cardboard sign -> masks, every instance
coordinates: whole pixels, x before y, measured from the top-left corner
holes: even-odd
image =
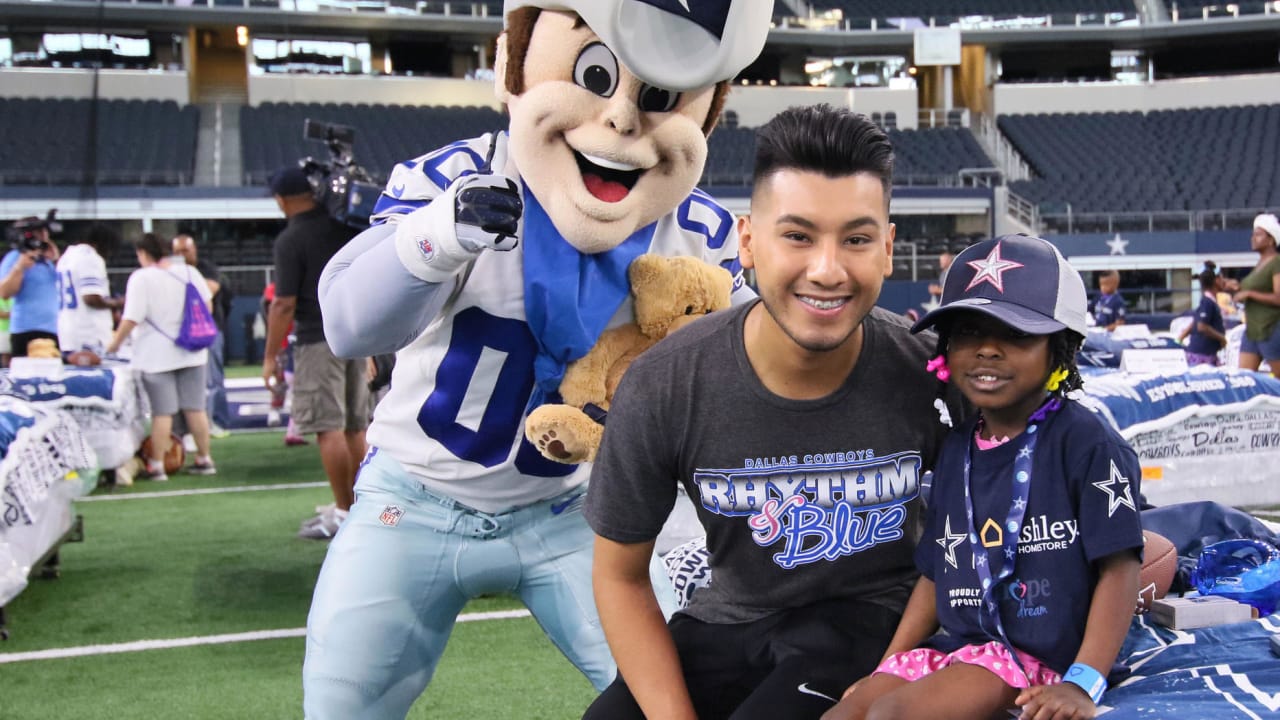
[[[1119,340],[1127,340],[1151,337],[1152,335],[1148,326],[1145,324],[1137,323],[1139,324],[1124,324],[1116,327],[1110,331],[1112,338]]]
[[[1160,374],[1177,374],[1187,372],[1188,368],[1185,351],[1178,349],[1166,348],[1164,349],[1125,349],[1121,356],[1120,369],[1125,372],[1143,374],[1155,373]]]

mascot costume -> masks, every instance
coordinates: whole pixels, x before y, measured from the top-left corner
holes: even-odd
[[[513,593],[524,602],[555,645],[601,690],[616,673],[594,606],[590,576],[593,535],[579,512],[590,468],[549,461],[524,436],[524,419],[533,408],[554,401],[567,364],[586,355],[605,329],[634,321],[627,268],[638,255],[691,256],[731,271],[736,302],[752,293],[742,285],[733,216],[696,187],[729,81],[757,57],[768,34],[773,0],[507,0],[495,64],[498,94],[510,113],[510,130],[455,143],[395,167],[373,216],[374,226],[350,242],[326,267],[319,286],[327,340],[339,357],[398,353],[390,387],[367,433],[371,449],[357,476],[357,500],[325,557],[309,616],[303,682],[307,718],[403,718],[430,680],[458,614],[469,599],[483,593]],[[670,586],[655,560],[655,579]]]

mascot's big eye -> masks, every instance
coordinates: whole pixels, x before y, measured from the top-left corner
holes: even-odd
[[[597,42],[589,45],[581,51],[575,63],[574,80],[576,84],[602,97],[610,97],[617,88],[619,72],[617,60],[611,51],[601,43]]]
[[[648,85],[643,85],[639,93],[638,104],[640,110],[647,112],[669,112],[675,107],[680,98],[680,93]]]

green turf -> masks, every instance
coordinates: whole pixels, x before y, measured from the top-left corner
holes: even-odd
[[[197,476],[180,473],[171,474],[167,482],[160,483],[138,480],[133,486],[112,488],[101,487],[94,494],[150,492],[282,483],[303,483],[326,482],[318,451],[314,443],[302,446],[284,446],[282,433],[278,431],[236,432],[225,438],[211,440],[211,455],[218,469],[217,476]],[[192,459],[189,453],[186,461],[189,465]]]
[[[298,638],[0,665],[4,686],[0,717],[15,720],[79,717],[149,720],[159,717],[209,720],[255,718],[295,718],[301,716],[300,674],[305,641]],[[407,717],[416,720],[431,718],[577,718],[595,695],[593,688],[557,653],[531,618],[459,624],[431,685]]]
[[[237,379],[248,378],[261,378],[261,374],[262,368],[261,363],[255,364],[249,364],[238,363],[234,364],[229,364],[224,367],[224,374],[226,378],[233,378]]]
[[[60,580],[37,579],[6,608],[11,639],[0,644],[0,655],[46,649],[304,627],[313,584],[328,545],[294,537],[299,523],[330,497],[325,486],[177,497],[142,497],[77,504],[76,511],[84,517],[85,541],[62,546]],[[0,665],[0,718],[300,718],[302,640],[296,638]],[[531,618],[459,623],[432,685],[414,708],[410,718],[578,718],[595,691],[549,643]],[[213,444],[220,475],[211,478],[175,476],[169,483],[143,483],[114,491],[120,494],[323,480],[315,447],[285,448],[278,433],[238,434]],[[503,596],[476,599],[464,610],[469,613],[521,607],[515,599]]]

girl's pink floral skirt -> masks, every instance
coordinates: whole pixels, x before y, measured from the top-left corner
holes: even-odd
[[[968,645],[948,654],[929,648],[919,648],[892,655],[880,664],[874,672],[891,674],[912,682],[954,663],[962,663],[984,667],[1013,688],[1028,688],[1028,678],[1031,685],[1049,685],[1061,682],[1061,676],[1029,654],[1019,651],[1016,656],[1026,671],[1025,676],[1014,660],[1008,648],[1000,641],[993,641],[980,645]]]

